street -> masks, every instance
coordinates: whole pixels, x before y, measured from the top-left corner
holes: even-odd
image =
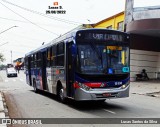
[[[160,112],[159,108],[160,102],[160,98],[156,97],[147,96],[142,94],[136,94],[136,90],[139,86],[135,88],[133,81],[132,83],[131,81],[130,96],[129,98],[118,99],[106,100],[105,103],[87,102],[80,103],[80,102],[69,101],[68,104],[63,104],[58,101],[57,100],[55,96],[44,92],[34,93],[33,88],[27,85],[25,79],[25,75],[23,71],[19,72],[18,77],[13,77],[7,78],[6,73],[5,71],[0,71],[0,90],[4,93],[8,108],[10,117],[13,118],[160,118]]]

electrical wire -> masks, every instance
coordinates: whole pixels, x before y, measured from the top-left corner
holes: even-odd
[[[23,16],[14,11],[2,3],[0,1],[1,6],[2,5],[9,10],[15,14],[29,22],[34,25],[46,31],[55,35],[60,36],[58,34],[50,31],[40,26],[33,22],[29,20]]]
[[[29,22],[15,19],[8,18],[4,17],[0,17],[0,19],[11,21],[17,22],[26,23],[28,24]],[[34,22],[37,24],[45,26],[51,26],[54,27],[52,26],[57,27],[57,24],[46,24],[38,22]],[[62,26],[61,25],[61,27],[62,27]]]
[[[20,22],[25,23],[30,23],[25,21],[13,19],[2,17],[0,17],[0,19],[2,19],[12,21]]]

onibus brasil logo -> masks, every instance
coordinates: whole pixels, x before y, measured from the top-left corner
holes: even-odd
[[[61,5],[59,5],[59,2],[53,2],[53,5],[52,6],[48,6],[48,9],[46,10],[46,14],[66,14],[66,9],[65,11]]]

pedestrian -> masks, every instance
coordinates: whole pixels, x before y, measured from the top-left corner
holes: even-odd
[[[20,69],[18,66],[17,68],[18,74]]]
[[[142,69],[141,76],[142,74],[142,78],[149,80],[149,78],[147,74],[145,69]]]

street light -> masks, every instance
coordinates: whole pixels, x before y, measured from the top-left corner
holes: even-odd
[[[17,26],[13,26],[1,32],[0,33],[1,34],[15,27],[19,27]]]

